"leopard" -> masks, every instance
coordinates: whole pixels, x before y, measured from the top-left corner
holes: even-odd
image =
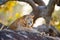
[[[28,29],[32,28],[33,22],[33,17],[35,16],[29,15],[24,15],[23,17],[19,18],[18,18],[8,27],[12,30],[21,30]]]

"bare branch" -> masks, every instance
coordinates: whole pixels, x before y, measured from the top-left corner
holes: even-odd
[[[40,6],[44,6],[46,4],[41,0],[32,0]]]
[[[53,11],[54,11],[55,5],[57,1],[58,0],[50,0],[47,6],[48,15],[51,16]]]

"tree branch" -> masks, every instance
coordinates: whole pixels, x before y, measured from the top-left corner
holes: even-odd
[[[48,16],[51,16],[53,11],[54,11],[55,5],[57,1],[58,0],[50,0],[47,6]]]
[[[44,6],[46,4],[41,0],[32,0],[40,6]]]

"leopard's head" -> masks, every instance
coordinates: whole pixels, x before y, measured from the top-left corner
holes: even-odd
[[[25,15],[25,18],[26,26],[31,27],[33,24],[33,17],[35,16],[29,15]]]

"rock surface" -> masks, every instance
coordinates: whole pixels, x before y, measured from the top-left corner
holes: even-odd
[[[60,40],[60,38],[56,37],[46,36],[43,35],[43,36],[39,33],[30,32],[26,31],[21,31],[23,30],[19,31],[8,30],[10,29],[6,30],[1,30],[0,33],[0,40]]]

